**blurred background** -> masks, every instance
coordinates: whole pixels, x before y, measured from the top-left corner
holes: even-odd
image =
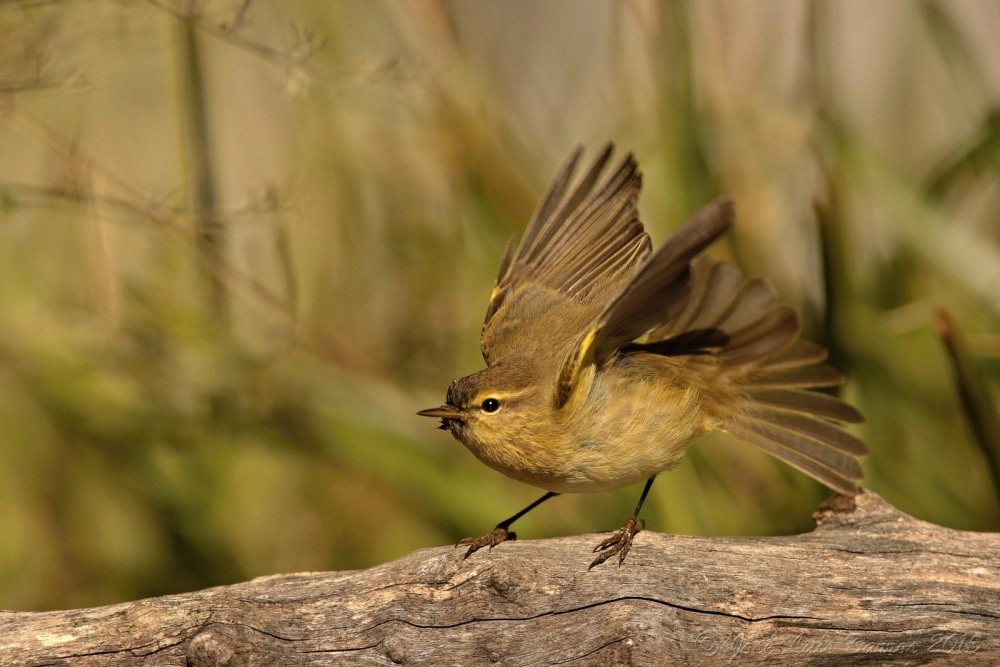
[[[482,367],[477,338],[503,244],[522,229],[550,176],[577,143],[596,151],[608,140],[636,153],[646,178],[639,208],[656,244],[709,199],[727,192],[737,201],[738,226],[713,252],[769,278],[851,379],[843,391],[866,415],[868,486],[908,513],[946,526],[975,530],[1000,529],[1000,429],[996,416],[1000,351],[1000,7],[993,0],[757,2],[548,1],[7,0],[0,5],[0,381],[0,608],[25,610],[88,606],[239,581],[268,573],[365,567],[484,531],[540,494],[485,467],[415,410],[439,404],[449,381]],[[784,534],[810,530],[814,508],[830,493],[810,479],[725,436],[705,437],[676,470],[660,478],[643,513],[651,530],[710,535]],[[561,497],[518,522],[522,539],[616,529],[632,509],[639,487],[605,495]]]

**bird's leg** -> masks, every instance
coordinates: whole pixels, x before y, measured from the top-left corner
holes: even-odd
[[[631,546],[634,536],[644,528],[644,522],[637,517],[655,479],[655,476],[647,480],[638,502],[630,519],[613,535],[599,544],[593,549],[593,553],[600,553],[589,566],[588,570],[604,562],[617,554],[619,566],[622,564]]]
[[[497,524],[495,528],[487,534],[477,537],[464,538],[455,545],[468,545],[468,549],[464,557],[467,558],[476,551],[484,547],[492,548],[505,541],[516,539],[516,533],[507,530],[515,521],[545,501],[557,495],[557,492],[549,492],[544,495],[514,515]]]

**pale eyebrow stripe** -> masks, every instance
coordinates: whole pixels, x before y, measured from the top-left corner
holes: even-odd
[[[501,401],[519,398],[529,392],[529,389],[525,389],[507,392],[491,391],[484,391],[476,394],[472,400],[473,404],[477,404],[488,398],[495,398]]]

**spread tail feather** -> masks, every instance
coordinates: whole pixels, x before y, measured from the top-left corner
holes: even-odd
[[[863,422],[863,416],[852,406],[838,398],[810,389],[842,384],[843,376],[825,363],[827,352],[816,344],[799,339],[801,325],[793,309],[776,303],[772,289],[761,280],[745,280],[737,269],[730,265],[704,258],[692,264],[691,297],[682,312],[668,324],[651,334],[645,347],[654,348],[693,331],[711,332],[718,343],[713,355],[692,355],[689,363],[698,365],[713,364],[717,375],[713,388],[721,394],[711,405],[724,406],[711,415],[716,428],[730,432],[841,493],[855,495],[863,474],[858,458],[868,452],[863,440],[843,429],[841,424]]]

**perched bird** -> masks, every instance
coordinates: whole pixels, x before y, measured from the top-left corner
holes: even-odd
[[[857,409],[833,396],[808,389],[841,384],[842,376],[825,363],[825,349],[799,338],[801,325],[794,308],[776,303],[772,289],[760,279],[746,280],[732,265],[697,255],[732,225],[734,207],[729,200],[715,201],[682,225],[655,254],[636,210],[642,179],[630,154],[600,187],[600,176],[612,155],[610,144],[575,184],[573,176],[582,151],[577,149],[555,177],[517,246],[508,244],[487,310],[480,343],[487,369],[451,382],[444,405],[417,413],[435,418],[485,464],[513,478],[544,489],[548,493],[483,536],[462,540],[468,555],[515,537],[510,524],[538,505],[559,493],[605,491],[645,481],[635,512],[616,533],[596,546],[591,568],[616,555],[621,565],[642,525],[638,514],[657,474],[676,466],[694,437],[713,429],[730,432],[844,494],[855,494],[863,473],[857,457],[867,454],[864,442],[838,424],[863,421]]]

